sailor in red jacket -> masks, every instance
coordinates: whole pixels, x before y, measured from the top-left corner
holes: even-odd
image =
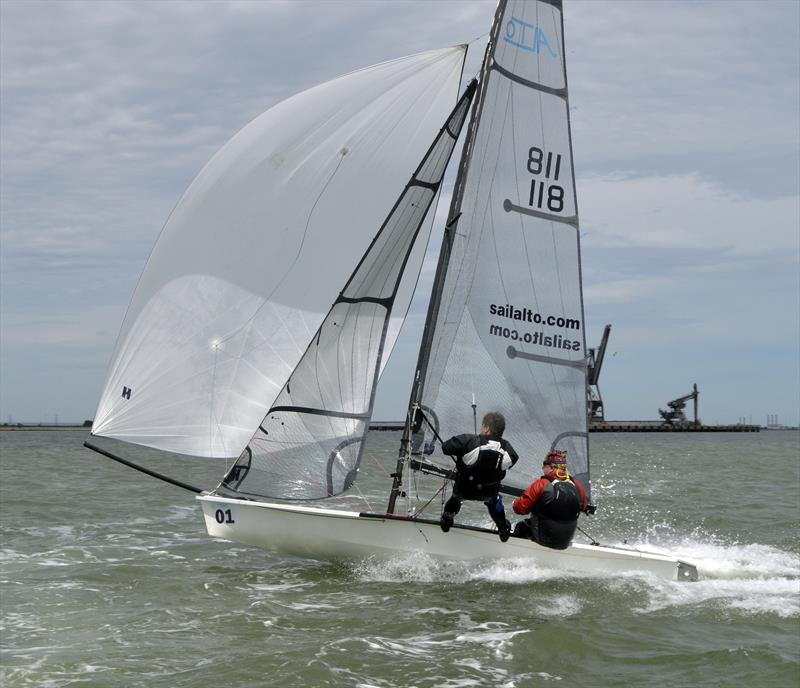
[[[528,488],[512,505],[514,512],[521,515],[530,514],[530,519],[518,522],[513,534],[533,539],[541,545],[556,549],[567,549],[577,527],[579,512],[587,512],[589,506],[586,494],[583,487],[578,481],[571,478],[567,470],[567,456],[565,451],[551,451],[543,462],[543,475],[533,483]]]

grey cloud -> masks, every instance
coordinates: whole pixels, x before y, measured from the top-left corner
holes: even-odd
[[[117,330],[141,269],[166,217],[194,176],[227,139],[264,110],[293,93],[353,69],[420,50],[465,42],[486,33],[496,2],[45,2],[5,0],[0,5],[0,202],[3,356],[2,414],[41,407],[35,388],[57,379],[65,390],[44,413],[75,411],[78,420],[91,416]],[[565,17],[574,143],[584,236],[583,253],[590,346],[606,322],[613,322],[612,344],[623,353],[606,370],[609,408],[622,414],[643,398],[636,381],[667,387],[678,372],[690,383],[705,370],[722,389],[722,364],[762,359],[739,311],[752,309],[754,327],[783,336],[785,348],[796,347],[796,245],[790,232],[799,224],[797,200],[800,169],[799,5],[794,2],[617,2],[566,0]],[[415,344],[401,339],[398,359],[404,359],[390,384],[401,390],[415,355]],[[737,225],[736,209],[741,220],[762,215],[773,224],[753,234]],[[781,390],[798,377],[784,350],[774,356],[775,365],[788,370]],[[425,301],[415,301],[409,335],[418,337]],[[479,39],[464,71],[467,78],[477,71],[483,44]],[[720,400],[719,411],[734,419],[748,410]],[[381,408],[402,408],[406,392],[394,392]],[[636,231],[657,216],[657,233],[638,237]],[[783,418],[798,414],[797,399],[784,401]],[[704,193],[689,198],[686,184],[696,179]],[[669,196],[658,197],[658,181],[670,179]],[[724,357],[714,350],[714,336],[729,346]],[[704,237],[703,242],[682,242],[685,230]],[[756,405],[761,388],[754,384],[747,393]],[[737,232],[728,242],[720,218]],[[421,283],[430,284],[432,264],[428,262]],[[672,243],[655,241],[673,229]],[[653,359],[672,372],[654,371]],[[618,175],[618,185],[600,184]]]

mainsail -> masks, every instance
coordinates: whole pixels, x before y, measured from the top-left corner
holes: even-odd
[[[589,488],[586,364],[578,221],[569,120],[561,0],[500,0],[485,58],[476,103],[444,239],[418,365],[418,381],[412,393],[409,417],[431,437],[431,427],[438,427],[445,436],[473,430],[473,399],[479,414],[500,410],[507,419],[507,435],[522,458],[504,481],[510,487],[525,488],[540,471],[542,459],[551,448],[567,449],[570,471]],[[440,455],[431,457],[443,466],[452,467],[451,460]]]
[[[397,304],[398,291],[413,249],[423,233],[426,240],[444,174],[468,112],[475,87],[474,81],[466,90],[425,155],[281,391],[245,451],[220,486],[242,495],[291,499],[317,499],[340,494],[351,486],[358,470],[381,366],[386,354],[387,328],[395,307],[400,305],[404,317],[407,303]]]
[[[139,282],[123,323],[93,426],[93,434],[189,455],[238,458],[283,387],[370,241],[455,103],[465,54],[465,45],[411,56],[357,71],[303,92],[273,107],[244,128],[215,155],[186,191],[166,223]],[[411,252],[408,271],[398,288],[398,303],[408,303],[424,253],[424,241]],[[406,308],[398,307],[388,325],[384,351],[390,351]]]

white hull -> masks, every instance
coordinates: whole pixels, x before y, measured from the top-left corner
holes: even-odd
[[[489,558],[530,558],[540,567],[578,572],[602,572],[646,571],[671,580],[697,580],[696,567],[669,556],[635,550],[595,545],[573,544],[566,550],[555,550],[543,547],[527,539],[513,537],[506,543],[501,542],[496,532],[485,529],[455,525],[448,533],[441,532],[437,521],[420,520],[274,503],[238,500],[203,494],[197,498],[201,503],[208,535],[262,548],[313,559],[358,560],[374,557],[386,559],[400,555],[421,552],[438,559],[457,560],[475,560]]]

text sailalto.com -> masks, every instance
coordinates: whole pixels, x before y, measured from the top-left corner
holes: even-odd
[[[543,332],[521,332],[517,329],[500,325],[490,324],[489,333],[509,340],[555,348],[577,351],[581,349],[581,341],[568,339],[559,334],[547,335]],[[490,303],[489,310],[491,315],[534,324],[538,324],[568,329],[581,330],[581,320],[557,316],[543,316],[529,308],[517,308],[510,304],[499,305]]]

